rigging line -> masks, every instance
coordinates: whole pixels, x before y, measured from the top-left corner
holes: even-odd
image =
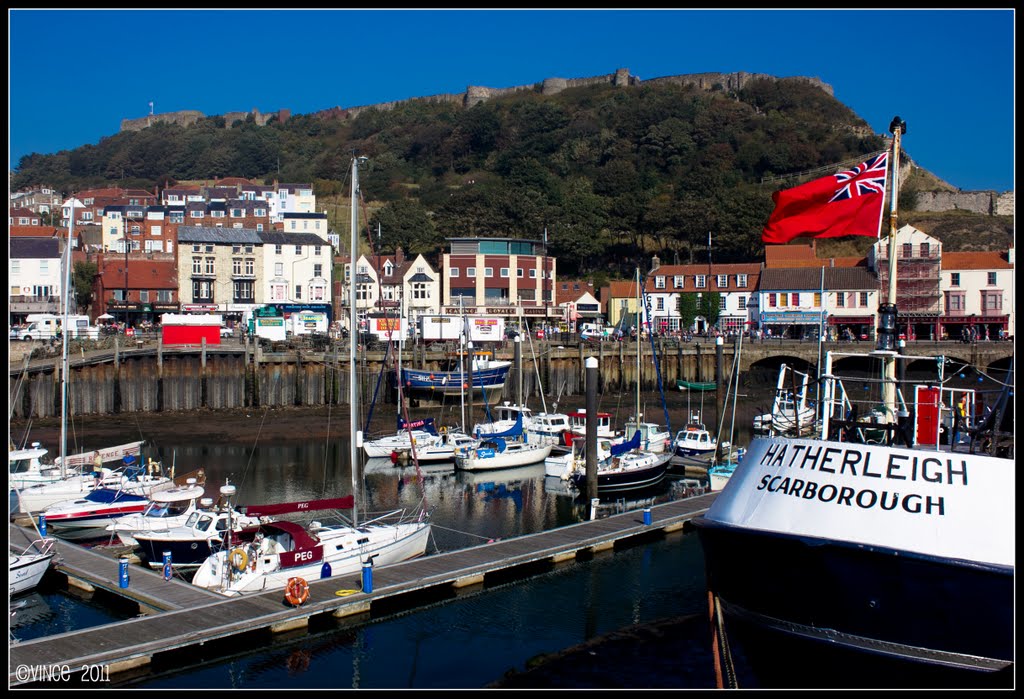
[[[242,476],[238,484],[239,488],[244,484],[249,468],[253,461],[256,445],[258,442],[261,434],[268,414],[269,414],[270,406],[269,402],[268,402],[256,436],[254,439],[254,443],[245,467],[243,471]],[[279,379],[275,379],[276,384]]]
[[[321,491],[321,498],[326,494],[328,458],[330,442],[330,433],[332,409],[332,405],[330,401],[328,401],[327,422],[327,428],[324,443],[325,443],[323,467],[323,479]]]

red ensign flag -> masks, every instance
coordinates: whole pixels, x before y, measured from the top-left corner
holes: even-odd
[[[790,189],[776,191],[772,196],[775,208],[763,230],[762,241],[766,243],[786,243],[795,238],[803,236],[821,238],[860,235],[877,237],[880,229],[887,174],[888,152],[884,152],[849,170],[817,179]]]

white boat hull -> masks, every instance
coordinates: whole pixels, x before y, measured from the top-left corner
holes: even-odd
[[[309,582],[320,579],[324,564],[330,564],[331,578],[360,572],[366,558],[373,556],[373,566],[385,566],[422,556],[426,550],[431,527],[428,522],[411,522],[394,525],[367,525],[353,531],[350,527],[340,527],[333,531],[352,540],[370,539],[358,547],[344,547],[340,550],[328,551],[331,542],[341,537],[326,535],[327,530],[321,533],[321,541],[324,545],[324,559],[302,566],[280,567],[278,554],[261,554],[256,557],[255,568],[240,573],[230,568],[227,562],[229,552],[221,551],[209,557],[196,571],[191,584],[230,595],[285,588],[290,577],[300,577]]]
[[[479,450],[473,450],[464,455],[456,456],[456,468],[464,470],[489,470],[502,469],[533,464],[544,461],[550,454],[553,445],[527,445],[521,449],[515,449],[511,446],[503,452],[497,452],[490,456],[478,456]]]

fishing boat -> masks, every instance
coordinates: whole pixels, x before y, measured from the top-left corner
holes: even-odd
[[[723,490],[705,514],[694,519],[702,546],[713,619],[723,663],[743,658],[759,687],[788,687],[805,667],[842,685],[848,673],[880,687],[1013,687],[1015,647],[1015,483],[1012,358],[1000,396],[986,416],[964,427],[970,439],[966,445],[938,440],[939,415],[946,410],[934,389],[945,385],[950,358],[904,353],[898,346],[896,208],[900,137],[906,128],[898,116],[892,123],[890,218],[887,303],[880,304],[877,346],[872,352],[826,352],[821,374],[823,418],[818,433],[809,438],[755,437]],[[843,367],[874,366],[871,379],[844,377],[851,386],[867,384],[863,404],[884,404],[892,417],[883,445],[856,442],[860,430],[837,397],[843,394]],[[936,370],[931,397],[914,393],[897,368],[911,363]],[[842,190],[844,180],[878,177],[885,153],[834,179],[833,188]],[[887,241],[877,242],[880,259]]]
[[[809,404],[808,390],[810,381],[810,374],[797,371],[783,363],[780,368],[772,407],[770,411],[753,417],[753,435],[758,436],[776,435],[783,436],[806,436],[814,433],[816,426],[816,411],[813,405]],[[795,384],[798,376],[801,383]]]
[[[137,546],[134,534],[140,531],[155,531],[164,530],[183,525],[198,508],[198,501],[204,494],[205,488],[197,484],[197,479],[190,477],[185,485],[172,487],[164,490],[153,492],[143,512],[121,516],[105,527],[105,531],[120,540],[121,544],[128,546]]]
[[[431,398],[455,397],[463,390],[472,391],[474,396],[478,395],[488,403],[494,403],[500,399],[512,362],[507,360],[496,360],[491,350],[477,350],[472,352],[471,359],[472,369],[465,369],[461,364],[461,354],[457,353],[449,358],[445,366],[437,370],[421,370],[401,368],[402,385],[410,395]]]
[[[9,552],[9,595],[12,596],[31,591],[36,588],[48,569],[57,552],[55,539],[51,537],[43,537],[32,542],[24,549],[17,552]]]
[[[672,451],[674,455],[691,462],[705,462],[713,458],[718,448],[718,439],[708,431],[704,425],[698,412],[692,412],[690,419],[684,429],[678,431],[673,441]],[[723,443],[723,447],[728,445]]]
[[[351,494],[342,498],[331,509],[351,509],[351,516],[337,524],[325,525],[316,520],[306,525],[290,521],[267,522],[260,525],[251,543],[216,552],[205,560],[195,573],[191,584],[213,590],[228,596],[282,588],[289,590],[293,579],[309,580],[358,572],[365,566],[382,566],[422,556],[429,541],[431,527],[425,507],[411,514],[397,510],[360,521],[358,496],[361,490],[359,443],[363,437],[358,425],[359,407],[359,382],[353,379],[349,383],[349,413]],[[351,273],[349,281],[350,338],[358,338],[356,275]],[[350,251],[358,250],[357,206],[352,205]],[[349,369],[351,378],[358,375],[357,342],[349,343]],[[351,199],[357,201],[359,162],[364,158],[354,158],[352,162]],[[274,516],[277,510],[263,506],[258,512]],[[314,508],[306,503],[299,511],[308,512]]]
[[[689,380],[677,379],[677,388],[681,391],[697,391],[701,392],[706,391],[714,391],[717,387],[717,382],[711,382],[687,381]]]

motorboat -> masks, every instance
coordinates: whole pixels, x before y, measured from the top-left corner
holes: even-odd
[[[700,420],[700,416],[694,412],[685,428],[678,431],[673,441],[672,453],[688,462],[705,463],[713,458],[718,448],[717,438],[711,434]],[[728,443],[723,443],[722,448],[728,447]]]
[[[632,417],[626,422],[624,433],[631,435],[639,431],[641,436],[640,449],[658,454],[667,452],[671,453],[672,435],[668,430],[664,430],[659,423],[638,421],[636,417]]]
[[[47,464],[43,461],[48,452],[39,442],[33,442],[29,447],[9,450],[9,481],[11,489],[17,490],[40,484],[51,483],[67,475],[80,475],[77,469],[63,474],[58,465]]]
[[[220,488],[220,496],[216,505],[211,497],[200,498],[199,507],[190,513],[184,523],[174,527],[135,531],[133,536],[141,556],[151,568],[161,568],[164,564],[164,554],[170,554],[173,570],[196,568],[211,555],[225,547],[231,548],[234,543],[252,541],[259,525],[271,521],[270,515],[248,514],[248,508],[235,509],[231,501],[237,490],[234,485],[227,483]],[[297,512],[301,509],[299,503],[293,503],[280,509]]]
[[[720,460],[713,461],[707,471],[709,482],[709,487],[712,492],[715,492],[723,490],[729,479],[746,452],[745,448],[740,448],[735,451],[731,451]]]
[[[568,432],[564,434],[564,445],[569,447],[575,437],[585,437],[588,417],[586,408],[580,408],[568,414],[570,424]],[[612,428],[612,414],[607,412],[596,412],[595,416],[597,423],[597,434],[598,438],[612,439],[621,435]]]
[[[17,552],[11,552],[9,556],[9,595],[12,596],[30,591],[36,588],[50,566],[57,552],[55,539],[51,537],[43,537],[32,542],[24,549]]]
[[[472,395],[479,395],[487,403],[494,403],[499,399],[512,363],[506,360],[496,360],[490,350],[478,350],[473,352],[471,370],[462,366],[460,355],[449,358],[447,367],[436,370],[420,370],[405,368],[400,369],[403,390],[411,394],[429,398],[453,397],[458,396],[464,391],[472,391]],[[472,386],[468,385],[472,377]]]
[[[494,420],[474,425],[473,433],[483,437],[508,430],[515,425],[518,415],[522,414],[525,441],[532,444],[549,444],[553,446],[564,446],[564,433],[571,428],[568,415],[560,413],[534,412],[529,407],[516,405],[507,401],[493,409]]]
[[[122,490],[128,493],[148,496],[152,492],[163,487],[170,487],[174,484],[170,478],[162,474],[162,464],[151,459],[143,466],[134,455],[129,454],[123,457],[122,464],[118,469],[103,468],[95,473],[84,473],[49,483],[42,483],[17,490],[18,511],[24,514],[36,514],[62,501],[82,497],[97,488],[116,490]]]
[[[183,525],[198,508],[198,501],[204,494],[205,490],[203,486],[197,485],[195,478],[190,478],[185,486],[177,486],[152,493],[144,510],[140,513],[121,516],[106,526],[105,530],[118,538],[123,545],[136,546],[135,533],[139,531],[151,532],[169,529]]]
[[[428,441],[422,444],[417,443],[415,448],[400,452],[396,451],[391,454],[390,459],[393,463],[408,463],[416,461],[424,464],[450,462],[454,461],[458,454],[473,448],[479,441],[459,430],[441,427],[437,441]]]

